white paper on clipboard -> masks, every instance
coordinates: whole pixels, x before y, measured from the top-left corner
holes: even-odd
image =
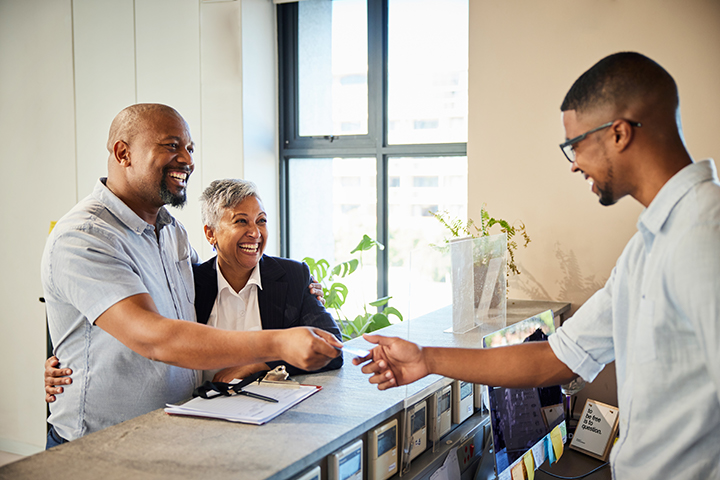
[[[318,391],[322,387],[311,385],[289,386],[269,384],[254,384],[246,386],[242,390],[277,399],[277,403],[265,401],[241,395],[237,395],[207,399],[197,397],[181,405],[174,405],[168,404],[165,412],[171,414],[214,418],[237,422],[259,425],[266,423]]]

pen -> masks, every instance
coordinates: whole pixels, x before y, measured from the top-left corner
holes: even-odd
[[[233,394],[244,394],[253,398],[275,403],[279,400],[261,395],[243,391],[242,388],[257,380],[259,384],[263,376],[269,372],[265,371],[260,371],[243,379],[238,383],[233,383],[215,382],[207,381],[202,385],[193,391],[193,397],[201,397],[207,399],[216,398],[222,396],[229,396]]]
[[[243,395],[260,400],[261,400],[273,403],[278,403],[278,400],[274,398],[262,395],[255,393],[242,390],[236,393],[239,395]]]

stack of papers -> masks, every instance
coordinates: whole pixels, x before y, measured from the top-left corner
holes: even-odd
[[[197,397],[181,405],[175,405],[167,404],[166,413],[172,414],[214,418],[237,422],[259,425],[266,423],[290,408],[321,389],[319,386],[307,385],[281,385],[270,383],[255,383],[242,388],[245,391],[277,399],[277,403],[262,400],[242,395],[224,396],[207,399]]]

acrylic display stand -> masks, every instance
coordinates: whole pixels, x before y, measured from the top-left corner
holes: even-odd
[[[490,333],[506,326],[507,310],[507,265],[506,254],[507,238],[505,233],[486,237],[454,239],[446,245],[422,248],[411,252],[409,318],[415,318],[444,307],[452,306],[452,328],[445,331],[452,333],[462,334],[478,328],[484,333]]]
[[[506,326],[506,304],[507,280],[506,271],[507,267],[506,254],[507,236],[502,234],[485,237],[460,239],[449,242],[452,277],[453,333],[465,333],[478,327],[485,332],[493,332]]]

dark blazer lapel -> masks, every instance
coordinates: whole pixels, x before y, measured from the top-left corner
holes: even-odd
[[[198,323],[207,324],[210,315],[214,306],[218,291],[217,283],[216,256],[201,264],[197,264],[193,265],[193,271],[195,287],[195,306],[197,319]]]
[[[263,288],[258,290],[258,301],[262,325],[263,330],[286,328],[284,320],[284,316],[288,285],[283,279],[286,273],[284,268],[276,261],[273,258],[263,255],[259,263],[262,286]]]

